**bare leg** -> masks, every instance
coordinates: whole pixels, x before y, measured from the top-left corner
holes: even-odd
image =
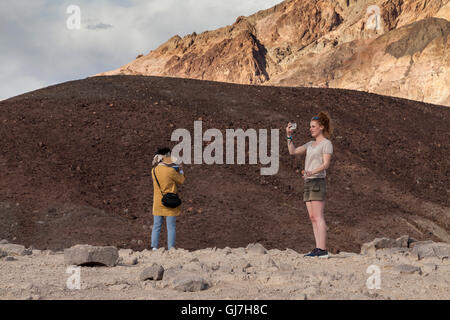
[[[312,224],[316,247],[317,249],[318,239],[318,231],[317,224],[315,220],[312,204],[311,200],[304,203],[306,203],[306,205],[309,216],[309,218]]]
[[[312,221],[314,221],[313,224],[316,224],[316,230],[317,234],[316,239],[316,247],[321,249],[326,250],[326,225],[324,217],[324,213],[325,201],[311,201],[312,213],[313,217]]]

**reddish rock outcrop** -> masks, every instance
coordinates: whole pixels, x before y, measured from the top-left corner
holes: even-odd
[[[183,38],[176,36],[155,50],[116,70],[98,75],[150,75],[189,78],[246,84],[327,87],[353,89],[450,106],[449,39],[450,21],[450,5],[448,0],[346,0],[334,1],[290,0],[247,17],[238,17],[234,24],[219,29],[198,34],[194,33]]]

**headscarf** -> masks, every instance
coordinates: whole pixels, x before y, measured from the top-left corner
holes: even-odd
[[[152,166],[154,166],[158,164],[163,161],[164,158],[166,157],[170,157],[171,155],[171,153],[169,152],[165,154],[156,154],[153,159],[152,164]]]

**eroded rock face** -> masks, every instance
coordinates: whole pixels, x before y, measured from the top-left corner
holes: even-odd
[[[183,38],[175,36],[155,50],[116,70],[98,75],[116,75],[120,74],[166,76],[249,84],[264,84],[271,85],[328,87],[360,90],[450,106],[449,44],[450,4],[445,0],[346,0],[332,1],[292,0],[281,3],[270,9],[261,11],[248,17],[239,17],[233,25],[199,34],[194,33]]]

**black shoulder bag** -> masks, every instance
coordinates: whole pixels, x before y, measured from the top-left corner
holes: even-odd
[[[162,193],[161,187],[157,178],[156,173],[156,168],[154,168],[153,171],[156,181],[159,187],[160,191],[162,195],[162,203],[165,207],[172,208],[176,208],[181,205],[181,200],[176,193],[165,193],[167,194]]]

